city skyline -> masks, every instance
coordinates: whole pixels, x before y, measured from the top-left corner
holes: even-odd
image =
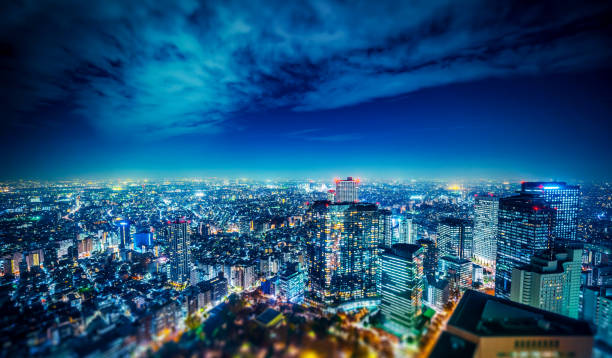
[[[612,148],[607,136],[611,129],[612,78],[609,16],[612,11],[606,2],[508,4],[431,2],[412,8],[390,0],[375,6],[366,2],[351,6],[333,1],[298,4],[270,4],[261,8],[242,1],[208,4],[185,1],[136,5],[119,2],[95,2],[90,5],[45,1],[26,4],[4,3],[0,31],[1,124],[0,149],[6,154],[1,179],[60,179],[80,177],[181,176],[335,177],[349,172],[354,175],[417,178],[444,177],[579,180],[610,180],[612,172],[608,163]]]

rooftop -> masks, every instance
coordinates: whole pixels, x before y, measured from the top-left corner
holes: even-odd
[[[543,336],[584,335],[589,336],[593,334],[587,322],[578,320],[507,300],[468,289],[463,296],[447,324],[480,336],[505,336],[520,335]]]

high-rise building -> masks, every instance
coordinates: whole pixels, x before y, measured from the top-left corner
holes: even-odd
[[[546,206],[544,200],[532,195],[524,194],[500,199],[498,221],[498,235],[496,265],[495,295],[509,300],[511,291],[512,270],[530,263],[531,257],[552,247],[552,231],[554,216],[554,211]]]
[[[306,247],[309,283],[308,288],[311,299],[315,301],[331,307],[343,306],[343,308],[365,306],[375,304],[380,298],[380,288],[379,247],[382,243],[380,226],[381,212],[376,205],[365,203],[339,203],[333,204],[327,201],[317,201],[309,209],[307,215],[311,227]]]
[[[438,263],[439,251],[434,241],[426,239],[417,239],[417,244],[422,246],[424,251],[424,259],[423,263],[424,271],[425,276],[429,279],[435,278],[436,274],[436,271],[438,267]]]
[[[576,185],[569,185],[564,182],[522,182],[521,191],[523,193],[536,195],[543,198],[550,208],[556,210],[555,222],[553,232],[557,245],[561,245],[576,240],[577,230],[577,217],[580,205],[580,186]]]
[[[169,262],[168,266],[169,270],[169,277],[170,281],[178,283],[184,283],[190,278],[190,238],[188,228],[188,221],[180,219],[173,222],[170,222],[168,227],[169,245]]]
[[[358,191],[359,179],[355,180],[351,177],[349,177],[345,180],[336,179],[336,185],[335,198],[337,203],[358,202]]]
[[[383,209],[384,210],[380,210],[380,234],[382,241],[381,241],[385,246],[390,247],[393,243],[393,235],[392,218],[391,211]]]
[[[474,257],[476,261],[488,267],[494,267],[496,258],[498,221],[499,198],[492,196],[481,196],[475,197],[474,214]]]
[[[429,358],[470,357],[480,358],[497,357],[591,357],[593,349],[593,333],[588,323],[550,312],[471,290],[468,290],[462,297],[430,354]]]
[[[557,252],[553,255],[546,253],[532,257],[531,264],[522,267],[513,269],[511,291],[511,300],[574,318],[578,318],[579,311],[581,263],[582,249],[570,249]]]
[[[468,220],[453,218],[443,218],[438,225],[437,230],[437,245],[441,256],[453,256],[464,259],[471,259],[473,251],[473,223]]]
[[[382,293],[381,310],[387,321],[394,325],[398,325],[404,328],[414,327],[415,319],[420,313],[422,303],[424,278],[423,271],[423,249],[420,245],[406,244],[396,244],[386,250],[382,255]]]
[[[122,220],[118,222],[119,248],[124,249],[130,248],[132,242],[131,237],[131,231],[130,233],[131,227],[130,222],[127,220]]]
[[[394,219],[396,220],[397,232],[396,236],[398,236],[395,243],[416,244],[416,231],[413,227],[413,222],[412,218],[407,215],[399,215]]]

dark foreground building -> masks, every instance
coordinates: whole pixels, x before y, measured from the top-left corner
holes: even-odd
[[[588,323],[500,298],[469,290],[463,296],[448,322],[446,330],[440,337],[430,356],[431,358],[466,357],[484,358],[497,357],[591,357],[593,348],[593,334]]]

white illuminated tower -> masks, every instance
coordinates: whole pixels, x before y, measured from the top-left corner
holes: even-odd
[[[351,177],[349,177],[345,180],[336,179],[336,192],[335,194],[336,202],[340,203],[353,202],[358,202],[358,189],[359,179],[355,180]]]
[[[474,256],[477,262],[489,267],[494,267],[496,258],[497,248],[498,211],[499,209],[499,198],[492,196],[476,196],[474,208]]]

